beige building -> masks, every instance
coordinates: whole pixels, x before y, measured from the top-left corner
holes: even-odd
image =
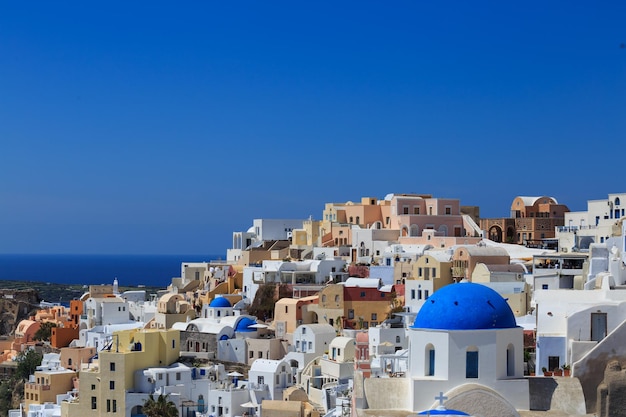
[[[63,368],[79,371],[82,364],[87,364],[96,353],[96,347],[66,347],[60,349],[60,361]]]
[[[278,337],[283,337],[294,332],[297,327],[301,324],[317,323],[318,319],[316,311],[319,297],[316,295],[300,298],[283,298],[277,301],[275,305],[274,316],[274,327]]]
[[[280,360],[287,354],[285,345],[282,340],[275,338],[266,337],[257,339],[249,338],[245,339],[248,356],[247,363],[250,367],[256,359],[263,359]]]
[[[478,263],[474,269],[471,278],[471,282],[482,284],[488,286],[498,292],[507,302],[515,316],[525,316],[531,309],[531,287],[524,279],[525,269],[521,264],[497,265],[491,265]]]
[[[151,367],[162,367],[167,366],[177,361],[180,355],[180,339],[178,330],[130,330],[113,333],[113,343],[110,350],[102,350],[98,352],[98,358],[80,372],[80,386],[78,402],[62,402],[61,417],[86,416],[96,416],[105,417],[130,415],[133,404],[126,405],[126,393],[133,390],[135,371]]]
[[[381,286],[380,280],[367,278],[349,278],[345,283],[328,285],[319,292],[319,305],[317,313],[319,323],[327,323],[339,329],[346,328],[360,329],[378,325],[389,317],[396,302],[395,287],[391,286],[391,291],[384,291]]]
[[[175,322],[185,322],[196,318],[196,312],[188,301],[186,301],[183,295],[174,293],[169,293],[162,296],[159,300],[157,306],[157,311],[153,319],[154,327],[160,329],[170,329]]]
[[[56,396],[66,393],[73,390],[75,381],[77,377],[77,373],[71,370],[65,369],[58,370],[36,371],[32,377],[32,381],[24,384],[24,398],[26,410],[32,404],[56,403]]]
[[[407,310],[416,313],[421,307],[427,298],[436,291],[441,288],[454,282],[452,275],[452,257],[447,251],[429,250],[422,256],[412,263],[412,275],[414,278],[405,281],[405,306]]]
[[[457,283],[463,279],[471,279],[474,269],[478,263],[482,263],[492,265],[506,265],[510,264],[510,257],[508,253],[505,249],[498,247],[490,247],[475,245],[477,246],[460,246],[453,252],[452,259],[452,277]]]

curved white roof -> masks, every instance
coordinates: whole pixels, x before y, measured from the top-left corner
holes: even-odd
[[[115,324],[108,324],[103,326],[104,333],[111,334],[116,331],[125,330],[139,329],[144,327],[145,323],[141,322],[127,322],[129,323]]]
[[[444,250],[427,250],[429,251],[425,251],[424,255],[429,256],[440,262],[450,262],[452,258],[452,253],[451,255],[450,251]]]
[[[186,325],[184,330],[188,331],[196,328],[198,332],[212,334],[218,334],[226,332],[226,333],[233,334],[234,332],[233,328],[229,325],[221,322],[216,322],[212,319],[203,318],[199,318],[183,324]]]
[[[281,365],[289,365],[285,361],[281,360],[260,359],[256,359],[252,364],[249,372],[269,372],[276,373],[278,369]]]
[[[308,328],[312,333],[317,334],[332,333],[336,333],[336,332],[335,328],[331,325],[327,323],[315,323],[311,324],[303,324],[299,326],[296,330],[297,332],[300,328],[304,327]]]
[[[538,200],[542,198],[549,198],[553,200],[558,205],[558,201],[553,197],[547,196],[519,196],[516,198],[520,198],[523,202],[525,206],[530,206],[534,205],[537,201]]]
[[[333,339],[330,344],[331,347],[335,347],[344,348],[349,345],[355,343],[355,339],[350,337],[338,336]]]
[[[344,285],[347,287],[352,287],[373,288],[379,288],[380,284],[380,279],[374,278],[366,278],[350,277],[345,281]]]
[[[555,250],[547,249],[528,248],[522,245],[502,243],[497,242],[487,239],[482,239],[481,243],[488,247],[499,247],[505,249],[511,259],[512,260],[516,259],[525,260],[530,260],[536,255],[545,255],[557,252]]]

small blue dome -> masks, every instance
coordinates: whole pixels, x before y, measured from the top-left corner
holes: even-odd
[[[467,282],[455,284],[450,284],[433,293],[425,302],[417,314],[412,327],[423,329],[456,330],[500,329],[517,327],[515,316],[504,298],[492,289],[484,285]]]
[[[256,322],[256,321],[247,317],[242,317],[239,321],[236,326],[235,331],[238,332],[252,332],[256,330],[255,328],[251,328],[249,327],[257,323]]]
[[[231,302],[230,304],[229,300],[224,297],[218,296],[213,299],[209,305],[209,307],[223,308],[228,307],[232,307]]]
[[[440,409],[431,409],[433,410],[429,410],[423,411],[418,413],[418,415],[437,416],[468,416],[470,415],[466,413],[461,411],[456,410]]]

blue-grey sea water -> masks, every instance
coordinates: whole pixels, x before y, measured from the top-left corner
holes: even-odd
[[[0,254],[0,280],[38,281],[65,284],[83,284],[88,285],[111,284],[116,277],[120,286],[166,286],[170,284],[173,277],[179,277],[181,273],[181,263],[186,262],[206,262],[216,260],[221,257],[214,255],[73,255],[61,254],[57,255],[49,254]]]

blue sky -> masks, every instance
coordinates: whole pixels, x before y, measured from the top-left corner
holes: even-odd
[[[362,196],[384,197],[388,193],[430,193],[437,197],[459,198],[462,205],[479,205],[483,217],[506,217],[515,195],[551,195],[574,210],[585,210],[587,200],[606,198],[608,193],[625,191],[619,155],[626,135],[626,2],[416,2],[281,2],[108,2],[15,2],[0,4],[0,253],[226,254],[233,231],[246,230],[255,218],[321,218],[324,202],[358,200]]]

